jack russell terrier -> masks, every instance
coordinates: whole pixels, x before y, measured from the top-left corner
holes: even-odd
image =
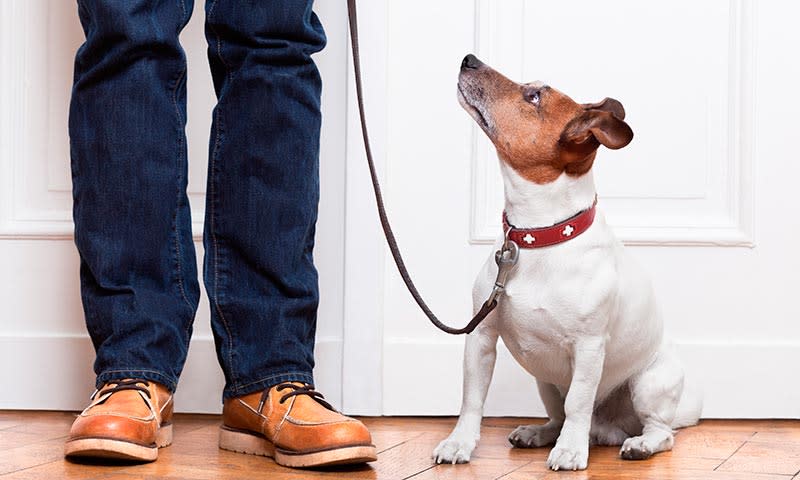
[[[551,470],[578,470],[587,468],[589,445],[620,445],[622,459],[644,459],[673,447],[673,429],[697,424],[702,407],[701,396],[685,393],[683,368],[663,336],[663,327],[649,279],[622,246],[596,208],[596,192],[591,169],[599,145],[619,150],[634,138],[621,103],[609,97],[597,104],[578,104],[559,91],[540,82],[521,84],[511,81],[470,54],[462,62],[458,85],[458,100],[496,146],[505,188],[504,234],[497,242],[498,249],[507,247],[511,240],[519,246],[518,263],[510,271],[498,306],[465,341],[463,395],[460,417],[452,433],[432,452],[436,463],[467,463],[479,439],[483,406],[495,366],[497,337],[501,337],[516,361],[534,377],[550,421],[542,425],[519,425],[508,437],[512,446],[526,448],[555,444],[546,461]],[[473,300],[476,311],[494,289],[498,268],[494,256],[486,262],[474,285]]]

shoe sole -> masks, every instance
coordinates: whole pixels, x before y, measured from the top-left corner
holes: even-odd
[[[152,462],[158,458],[158,449],[168,446],[172,443],[173,432],[171,424],[159,427],[156,436],[156,446],[149,447],[126,441],[103,438],[85,438],[68,441],[65,445],[65,457],[77,457],[134,461]]]
[[[353,446],[308,453],[295,453],[276,448],[273,443],[261,436],[223,427],[220,428],[219,445],[221,449],[240,453],[263,456],[273,458],[279,465],[296,468],[324,467],[338,465],[359,464],[378,460],[375,446]]]

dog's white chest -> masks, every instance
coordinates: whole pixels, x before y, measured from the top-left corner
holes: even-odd
[[[528,371],[539,379],[558,385],[568,384],[572,374],[571,360],[574,343],[580,332],[592,329],[592,317],[575,304],[576,296],[573,292],[579,292],[585,287],[574,281],[571,287],[549,275],[538,275],[532,278],[528,275],[517,275],[514,281],[510,282],[498,314],[497,324],[502,339],[516,360]]]
[[[505,292],[496,311],[493,321],[506,346],[519,364],[538,379],[557,385],[568,385],[572,375],[572,357],[576,340],[591,335],[604,335],[610,311],[609,299],[615,284],[613,259],[608,255],[585,248],[585,244],[592,243],[592,238],[575,239],[574,245],[566,244],[547,250],[521,250],[518,264],[509,276]],[[476,283],[476,291],[490,289],[493,281],[492,276],[496,271],[489,263]]]
[[[501,338],[516,361],[532,375],[545,382],[560,385],[567,384],[572,374],[570,341],[568,337],[558,332],[554,327],[556,323],[556,317],[544,309],[533,311],[525,322],[515,320],[518,316],[508,313],[513,307],[503,308],[502,317],[499,323]]]

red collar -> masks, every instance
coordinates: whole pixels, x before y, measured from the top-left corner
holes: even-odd
[[[503,225],[504,231],[507,231],[507,238],[517,244],[519,248],[537,248],[549,246],[565,242],[580,235],[584,232],[592,225],[595,217],[597,200],[596,197],[593,205],[589,208],[564,221],[548,227],[523,229],[509,224],[505,210],[503,213]]]

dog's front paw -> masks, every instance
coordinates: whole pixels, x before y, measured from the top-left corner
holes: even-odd
[[[540,447],[553,444],[559,436],[561,426],[557,424],[549,423],[542,425],[525,425],[517,427],[508,437],[509,442],[514,446],[520,448]]]
[[[625,440],[620,450],[620,455],[622,459],[631,460],[642,460],[647,459],[653,455],[653,450],[647,443],[643,435],[636,437],[632,437]]]
[[[551,450],[546,463],[549,468],[556,471],[561,470],[583,470],[587,468],[588,462],[588,444],[581,448],[577,448],[557,445]]]
[[[432,456],[433,460],[438,464],[446,463],[459,464],[469,462],[471,454],[476,446],[475,436],[459,434],[454,432],[446,439],[441,442],[435,449]]]

